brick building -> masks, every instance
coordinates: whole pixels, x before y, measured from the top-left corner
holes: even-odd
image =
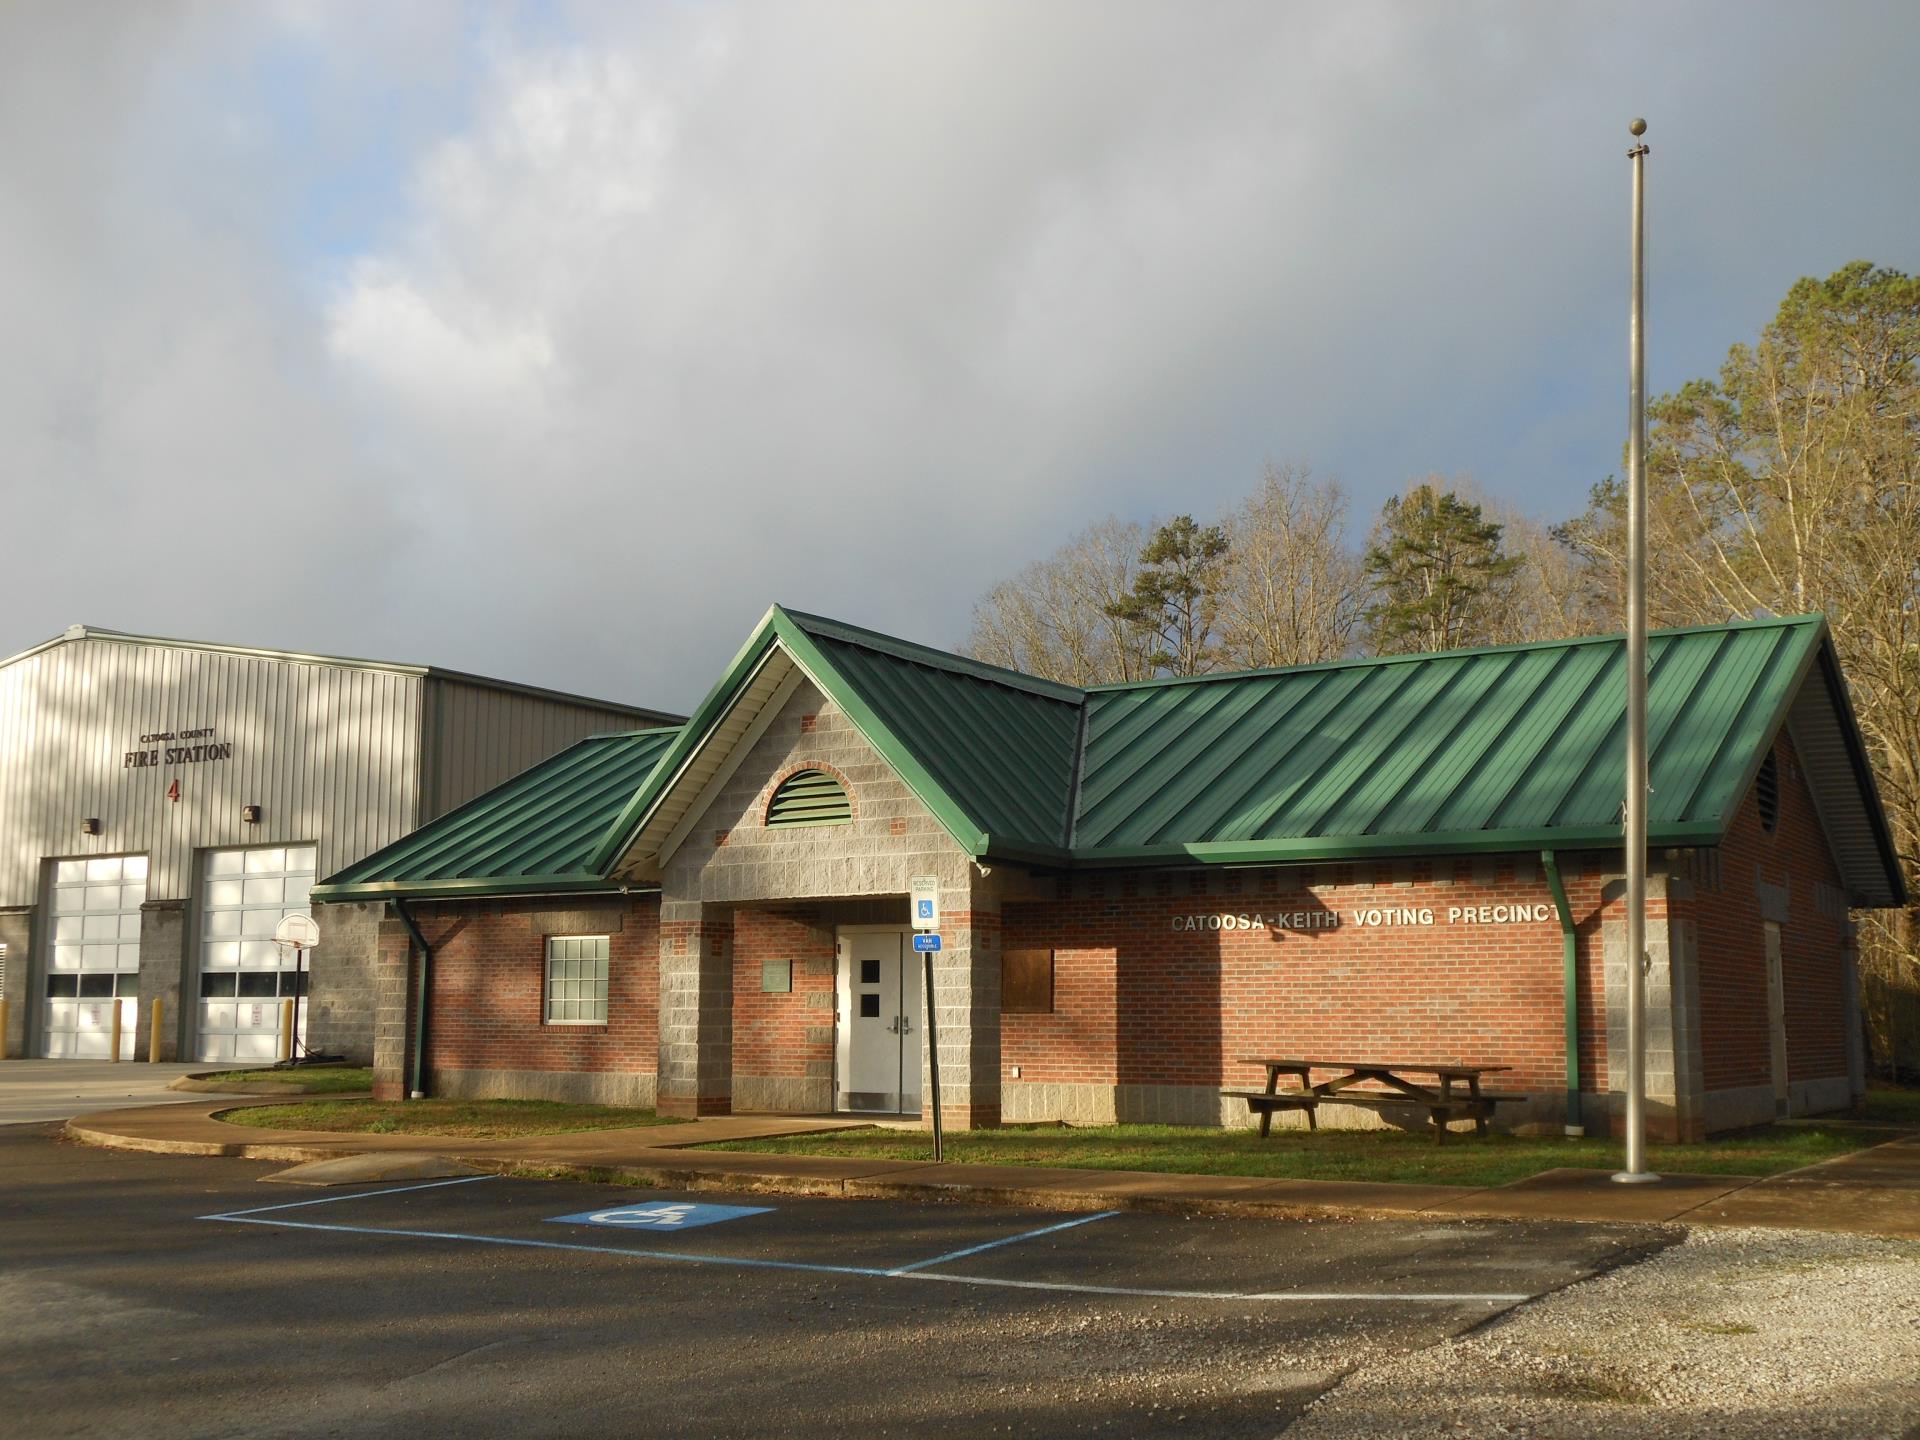
[[[327,880],[314,899],[357,908],[379,947],[376,1064],[381,1091],[606,1099],[688,1114],[743,1110],[922,1112],[925,1003],[905,915],[910,878],[937,876],[943,945],[933,968],[945,1121],[954,1125],[1034,1120],[1244,1122],[1218,1092],[1262,1079],[1241,1056],[1328,1053],[1389,1061],[1508,1065],[1501,1088],[1528,1096],[1500,1119],[1605,1127],[1623,1082],[1625,970],[1620,801],[1625,645],[1612,637],[1077,689],[775,607],[686,726],[589,739]],[[1687,1135],[1846,1106],[1864,1083],[1849,907],[1899,904],[1902,880],[1824,621],[1815,616],[1656,633],[1650,647],[1649,1108],[1655,1133]],[[1377,1112],[1350,1109],[1322,1120],[1376,1123]]]

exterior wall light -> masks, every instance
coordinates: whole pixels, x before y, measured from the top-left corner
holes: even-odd
[[[260,823],[262,810],[261,806],[257,804],[250,804],[242,806],[242,818],[243,822],[250,825]]]
[[[99,835],[101,831],[101,821],[97,818],[87,818],[82,821],[81,830],[84,835]]]

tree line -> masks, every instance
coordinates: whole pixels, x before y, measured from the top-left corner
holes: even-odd
[[[1303,464],[1269,464],[1256,490],[1212,525],[1186,514],[1149,526],[1106,518],[990,592],[977,604],[967,653],[980,659],[1080,685],[1313,663],[1367,654],[1400,653],[1561,637],[1605,625],[1604,606],[1579,553],[1557,534],[1481,493],[1469,477],[1428,476],[1389,499],[1361,545],[1349,538],[1349,499],[1338,479],[1317,477]]]
[[[976,606],[967,652],[980,659],[1080,685],[1589,634],[1623,626],[1625,486],[1617,475],[1595,483],[1581,512],[1546,525],[1480,492],[1469,477],[1424,476],[1390,499],[1358,538],[1343,485],[1300,464],[1270,465],[1252,494],[1207,525],[1184,513],[1148,527],[1107,518],[987,593]],[[1649,405],[1649,620],[1658,626],[1821,611],[1827,615],[1876,771],[1911,894],[1920,897],[1920,279],[1861,260],[1823,279],[1799,279],[1753,341],[1733,344],[1717,377],[1695,379]],[[1920,898],[1901,911],[1861,914],[1862,966],[1876,1062],[1920,1071]]]

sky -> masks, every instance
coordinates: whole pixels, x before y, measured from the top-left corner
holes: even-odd
[[[1165,3],[394,4],[344,0],[118,5],[12,0],[0,26],[0,656],[82,623],[143,633],[442,665],[667,709],[691,709],[774,601],[946,647],[964,642],[979,595],[1097,519],[1220,515],[1254,487],[1267,461],[1301,461],[1347,485],[1361,524],[1414,476],[1460,473],[1541,520],[1565,519],[1620,462],[1626,403],[1628,120],[1649,119],[1649,380],[1656,392],[1716,371],[1729,346],[1758,332],[1794,280],[1857,259],[1920,270],[1910,88],[1920,56],[1920,7],[1904,3],[1634,5]]]

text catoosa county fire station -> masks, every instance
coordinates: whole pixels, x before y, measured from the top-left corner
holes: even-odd
[[[1171,929],[1177,932],[1211,930],[1318,930],[1339,928],[1343,925],[1371,927],[1447,924],[1507,924],[1545,922],[1555,918],[1551,903],[1507,905],[1451,906],[1439,911],[1432,907],[1378,907],[1341,911],[1322,909],[1271,912],[1191,914],[1171,917]]]

